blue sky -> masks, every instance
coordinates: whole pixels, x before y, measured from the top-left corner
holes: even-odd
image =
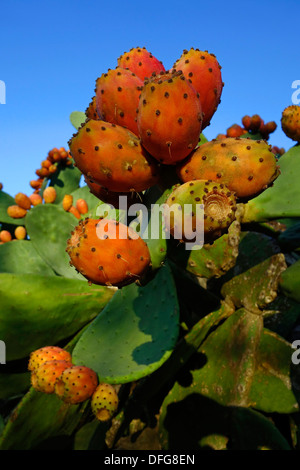
[[[69,121],[69,114],[75,110],[84,111],[93,96],[96,78],[117,64],[118,56],[136,46],[145,47],[163,62],[166,69],[170,68],[183,51],[192,47],[214,53],[222,67],[224,86],[222,101],[204,135],[210,139],[223,132],[233,123],[241,123],[242,116],[258,113],[266,121],[274,120],[279,125],[270,139],[271,144],[288,149],[294,144],[281,131],[280,120],[283,109],[292,103],[292,82],[300,79],[300,55],[299,30],[300,0],[255,0],[251,2],[210,0],[205,2],[193,0],[187,2],[174,0],[145,2],[56,0],[45,2],[34,0],[11,0],[0,3],[1,15],[0,79],[6,83],[6,105],[0,104],[0,181],[4,186],[4,190],[13,196],[20,191],[31,194],[29,181],[36,178],[35,172],[51,148],[65,146],[74,131]]]

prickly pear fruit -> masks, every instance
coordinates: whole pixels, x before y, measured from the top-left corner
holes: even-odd
[[[85,220],[81,220],[72,233],[70,238],[67,243],[67,252],[74,267],[92,283],[102,285],[122,286],[140,279],[149,267],[150,263],[150,254],[146,243],[138,235],[133,229],[113,220],[103,219],[96,219],[86,218]]]
[[[32,206],[35,206],[43,203],[43,200],[41,195],[36,193],[34,193],[30,195],[29,198],[31,202]]]
[[[72,205],[68,211],[69,212],[73,214],[77,219],[81,219],[81,215],[79,211],[76,206],[74,206]]]
[[[15,228],[14,234],[16,239],[19,240],[23,240],[25,239],[27,234],[26,230],[24,226],[19,226]]]
[[[31,203],[30,199],[26,194],[19,192],[15,197],[15,203],[20,207],[26,210],[29,210],[31,207]]]
[[[0,241],[5,243],[10,241],[12,240],[12,236],[10,232],[6,230],[1,230],[0,233]]]
[[[265,189],[276,179],[279,174],[279,168],[271,147],[265,141],[240,138],[225,138],[227,139],[215,140],[200,145],[184,162],[178,166],[178,175],[181,181],[185,182],[200,179],[212,180],[217,182],[226,184],[230,191],[234,191],[237,198],[247,198],[252,197]]]
[[[155,58],[151,53],[147,51],[145,47],[141,48],[137,47],[132,49],[128,52],[126,52],[118,58],[118,66],[125,69],[128,69],[141,79],[143,81],[148,78],[154,73],[159,73],[162,71],[166,71],[161,61]]]
[[[76,207],[80,214],[82,215],[87,214],[88,210],[88,205],[86,201],[82,198],[81,198],[76,201]]]
[[[96,96],[94,96],[89,104],[89,105],[86,110],[85,113],[87,117],[87,118],[91,119],[98,120],[99,118],[97,111],[96,102]]]
[[[73,205],[73,196],[69,194],[65,194],[63,198],[62,205],[64,210],[67,212],[70,210]]]
[[[46,204],[47,203],[54,203],[56,199],[57,195],[55,187],[49,186],[43,191],[43,198]]]
[[[182,235],[182,241],[188,241],[193,242],[195,238],[195,231],[198,229],[197,224],[197,206],[203,205],[203,231],[204,235],[203,239],[204,243],[221,236],[230,225],[235,218],[236,204],[236,199],[233,192],[229,191],[225,184],[202,180],[195,180],[176,186],[165,203],[171,208],[173,206],[175,210],[170,212],[170,217],[166,221],[166,225],[169,229],[171,234],[175,237]]]
[[[229,137],[239,137],[247,132],[245,128],[244,130],[240,125],[236,124],[234,124],[228,128],[226,132],[226,136]]]
[[[11,218],[17,219],[25,217],[27,213],[27,210],[20,207],[21,206],[16,205],[12,205],[7,208],[7,212],[8,216],[13,217]]]
[[[132,204],[140,202],[139,195],[134,192],[129,193],[121,192],[117,192],[109,191],[98,184],[92,181],[85,177],[85,181],[90,190],[90,192],[100,200],[106,203],[111,205],[116,208],[119,208],[120,201],[119,197],[127,197],[127,207],[130,207]]]
[[[57,380],[55,384],[55,394],[61,398],[64,402],[72,404],[80,403],[90,398],[94,392],[98,384],[98,375],[91,369],[84,366],[73,366],[64,370],[61,375]]]
[[[282,129],[286,136],[290,138],[295,141],[300,142],[300,106],[296,105],[291,105],[284,109],[282,113],[281,122]]]
[[[55,346],[46,346],[32,352],[29,357],[28,368],[29,371],[33,371],[46,362],[56,360],[61,360],[69,362],[72,362],[72,358],[70,353],[62,348]]]
[[[136,111],[138,106],[140,93],[143,86],[143,81],[132,72],[128,70],[118,67],[115,69],[111,69],[96,80],[96,108],[100,119],[112,123],[125,127],[137,134],[138,130],[136,120]]]
[[[126,128],[100,120],[89,120],[78,131],[69,142],[71,153],[79,170],[90,180],[102,186],[110,191],[123,192],[139,192],[147,189],[158,182],[159,176],[159,168],[156,161],[150,157],[142,146],[138,137]]]
[[[202,129],[208,126],[220,102],[220,99],[224,85],[222,81],[221,68],[214,54],[211,54],[206,51],[201,51],[198,49],[191,48],[190,50],[184,50],[180,58],[174,63],[173,68],[177,70],[181,70],[188,80],[189,79],[195,89],[200,95],[200,99],[202,107],[203,119]]]
[[[100,383],[97,387],[91,398],[91,407],[92,411],[96,418],[100,421],[108,421],[113,415],[117,410],[119,402],[118,395],[115,389],[112,385],[104,383]]]
[[[50,394],[54,393],[55,389],[55,382],[61,375],[64,370],[72,366],[71,362],[63,360],[50,360],[42,364],[37,368],[32,371],[31,376],[31,383],[33,387],[38,391],[45,393]]]
[[[179,71],[174,73],[168,72],[153,76],[149,80],[145,80],[139,103],[137,123],[142,144],[152,156],[162,163],[167,164],[174,164],[179,161],[184,159],[198,144],[201,131],[202,121],[202,110],[200,100],[198,94],[182,73]]]

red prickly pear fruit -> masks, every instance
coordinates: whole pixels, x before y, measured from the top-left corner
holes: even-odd
[[[191,48],[190,50],[184,50],[180,58],[174,63],[173,68],[177,70],[182,70],[183,73],[199,94],[202,107],[203,119],[202,129],[208,126],[219,104],[224,84],[222,81],[221,67],[218,62],[215,55],[198,49]]]
[[[26,210],[29,210],[31,207],[31,202],[29,197],[23,193],[19,192],[15,197],[15,203],[20,207]]]
[[[297,142],[300,142],[300,106],[296,105],[291,105],[284,109],[282,113],[281,121],[281,125],[282,129],[286,136]]]
[[[1,230],[0,233],[0,241],[4,243],[8,242],[12,240],[12,236],[10,232],[6,230]]]
[[[27,212],[27,210],[20,207],[21,206],[16,205],[12,205],[7,208],[7,213],[9,217],[16,219],[22,218],[26,216]]]
[[[277,160],[272,152],[271,147],[266,141],[241,138],[229,138],[219,140],[215,140],[203,144],[193,152],[191,156],[178,167],[178,175],[181,181],[185,182],[197,179],[213,180],[217,182],[226,184],[230,191],[234,191],[237,198],[249,198],[256,195],[265,189],[276,179],[279,174],[279,169],[277,165]]]
[[[245,115],[242,119],[242,123],[246,131],[247,129],[247,132],[250,128],[251,124],[251,117],[249,115]]]
[[[96,96],[94,96],[89,104],[89,105],[86,110],[85,113],[87,117],[87,118],[91,119],[98,120],[100,119],[97,112],[96,100]]]
[[[56,395],[66,403],[73,404],[80,403],[90,398],[94,392],[98,384],[98,375],[91,369],[84,366],[71,366],[63,371],[61,375],[55,383],[54,391]]]
[[[19,240],[23,240],[25,239],[27,234],[26,230],[24,226],[19,226],[15,228],[14,234],[16,239]]]
[[[119,402],[118,395],[115,389],[112,385],[104,383],[100,383],[97,387],[92,396],[91,401],[91,407],[92,411],[96,418],[100,421],[107,421],[112,418],[112,417],[117,410]]]
[[[57,346],[45,346],[30,353],[28,365],[28,371],[32,371],[36,369],[46,362],[56,360],[61,360],[69,362],[72,362],[72,358],[70,353],[64,349]]]
[[[141,79],[143,81],[148,78],[154,73],[159,73],[166,70],[165,69],[162,62],[155,58],[151,53],[147,51],[145,47],[141,48],[137,47],[132,49],[128,52],[126,52],[118,58],[118,66],[125,69],[128,69]]]
[[[156,184],[159,178],[159,167],[154,159],[151,158],[142,146],[138,137],[126,128],[100,120],[99,121],[89,120],[78,131],[69,142],[71,153],[79,170],[90,180],[102,186],[110,191],[120,192],[143,191]]]
[[[71,234],[71,236],[67,243],[67,252],[70,258],[70,262],[86,279],[92,283],[100,285],[115,286],[119,287],[133,282],[139,280],[147,270],[150,264],[150,254],[146,243],[138,235],[133,229],[113,220],[87,218],[80,222]]]
[[[55,391],[55,382],[61,375],[64,370],[72,366],[72,363],[65,360],[50,360],[42,364],[37,368],[32,371],[31,376],[31,383],[34,389],[41,392],[48,394],[53,394]]]
[[[98,115],[101,120],[120,125],[127,128],[137,135],[137,131],[136,112],[138,106],[140,93],[143,86],[143,81],[129,70],[118,67],[115,69],[111,69],[96,80],[96,106]]]
[[[182,73],[179,71],[174,73],[168,72],[153,76],[149,80],[145,80],[139,103],[137,124],[142,144],[150,154],[160,162],[164,164],[175,164],[179,161],[183,160],[198,144],[201,131],[202,121],[202,110],[200,100],[198,94]]]
[[[203,215],[203,239],[204,243],[209,242],[223,234],[235,218],[236,204],[236,199],[234,194],[225,184],[202,180],[194,180],[177,186],[168,197],[166,204],[173,209],[170,214],[166,223],[173,237],[177,238],[182,234],[182,241],[196,242],[197,221],[197,216],[199,213]],[[203,205],[203,210],[197,213],[197,208],[201,209],[199,205]]]

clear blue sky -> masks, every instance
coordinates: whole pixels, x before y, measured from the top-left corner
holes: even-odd
[[[251,0],[253,2],[208,0],[172,1],[102,1],[54,0],[46,2],[34,0],[11,0],[0,3],[1,24],[0,35],[0,79],[6,83],[6,105],[0,104],[0,178],[5,190],[13,196],[20,191],[30,194],[29,180],[36,178],[35,171],[52,147],[66,146],[74,131],[69,121],[69,115],[74,110],[84,111],[93,96],[96,78],[117,64],[118,56],[136,46],[145,47],[164,63],[166,69],[170,68],[183,51],[192,47],[214,53],[222,67],[223,79],[225,83],[221,103],[205,135],[210,139],[223,132],[234,122],[240,123],[243,115],[259,113],[265,121],[275,120],[278,126],[269,143],[288,149],[294,143],[283,134],[280,125],[282,109],[291,104],[292,82],[300,79],[300,53],[299,30],[300,0]]]

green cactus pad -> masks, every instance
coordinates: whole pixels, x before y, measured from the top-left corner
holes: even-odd
[[[71,123],[77,131],[81,126],[83,124],[84,124],[87,118],[85,112],[77,111],[73,111],[70,115],[70,117],[69,118]]]
[[[291,450],[287,441],[274,425],[270,419],[259,412],[241,407],[229,406],[223,406],[208,398],[200,395],[194,391],[194,384],[188,387],[184,387],[176,383],[162,404],[159,421],[159,438],[163,451],[178,449],[190,451],[195,450],[209,451],[216,450]]]
[[[300,303],[300,292],[299,288],[300,282],[300,259],[290,266],[282,273],[281,278],[279,284],[280,288],[284,295]]]
[[[80,171],[76,167],[72,165],[62,167],[60,164],[58,167],[58,171],[51,176],[49,184],[55,188],[57,196],[56,197],[55,204],[61,203],[65,194],[70,194],[78,188],[82,175]]]
[[[9,206],[16,205],[14,198],[5,192],[1,190],[0,191],[0,224],[3,223],[15,225],[24,225],[25,220],[25,216],[24,218],[15,219],[10,217],[7,213],[7,209]]]
[[[264,222],[270,220],[275,220],[281,218],[300,217],[300,187],[299,183],[300,171],[300,145],[295,145],[280,158],[279,163],[281,173],[275,181],[272,186],[267,189],[244,205],[244,212],[242,219],[242,223],[257,222]]]
[[[222,286],[221,293],[223,297],[233,302],[233,303],[237,308],[244,307],[251,312],[262,313],[262,310],[277,297],[278,285],[280,277],[287,267],[284,255],[280,253],[281,254],[274,255],[270,258],[255,266],[243,273],[233,278]],[[252,289],[248,289],[250,285]]]
[[[67,241],[70,236],[71,232],[78,223],[78,219],[70,213],[63,210],[63,208],[53,204],[43,204],[32,208],[26,217],[26,230],[34,247],[39,254],[57,274],[70,278],[83,280],[84,278],[81,274],[77,273],[74,267],[70,266],[70,261],[66,251]]]
[[[219,278],[235,265],[236,259],[238,255],[238,248],[240,236],[240,224],[235,220],[228,229],[228,233],[215,240],[213,244],[206,244],[199,250],[186,250],[183,244],[174,246],[174,242],[169,250],[168,255],[173,262],[180,267],[186,270],[195,276],[210,279],[214,277]]]
[[[55,345],[60,341],[74,334],[87,323],[96,317],[110,299],[115,291],[112,289],[100,286],[89,286],[87,282],[55,276],[49,276],[0,273],[0,339],[6,343],[7,361],[23,358],[27,356],[31,351],[47,345]]]
[[[84,411],[87,406],[87,401],[79,405],[70,405],[63,402],[55,395],[49,395],[38,392],[31,388],[29,391],[18,404],[5,426],[0,438],[0,450],[31,450],[36,448],[49,438],[60,436],[70,436],[76,429],[79,425]]]
[[[0,272],[5,273],[39,274],[45,276],[55,276],[54,272],[38,253],[30,241],[22,240],[18,240],[10,243],[6,243],[0,246]]]
[[[297,412],[299,408],[291,386],[290,372],[291,358],[293,350],[290,344],[274,333],[263,328],[263,320],[262,316],[250,312],[245,309],[240,309],[226,319],[224,323],[209,335],[198,351],[203,358],[203,367],[192,372],[194,385],[192,389],[195,393],[199,393],[223,405],[250,407],[267,412],[290,413]]]
[[[158,271],[156,275],[147,285],[142,287],[132,284],[117,291],[114,297],[104,310],[92,323],[82,335],[73,351],[73,363],[84,365],[91,368],[97,372],[100,381],[113,384],[125,383],[139,379],[149,374],[161,366],[171,354],[177,340],[179,332],[179,310],[176,291],[169,267],[165,265]]]
[[[85,186],[80,187],[71,193],[73,197],[73,206],[76,206],[76,203],[78,199],[84,199],[86,202],[88,206],[88,214],[82,216],[84,217],[88,216],[92,211],[99,203],[99,199],[91,193],[89,188],[87,185],[83,185]]]

